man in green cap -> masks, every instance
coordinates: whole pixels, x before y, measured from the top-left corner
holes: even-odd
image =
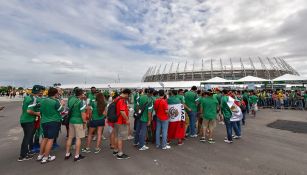
[[[29,160],[33,158],[33,153],[29,151],[32,149],[33,145],[33,137],[35,133],[35,129],[34,124],[37,117],[40,117],[39,106],[39,98],[42,94],[43,87],[39,85],[34,85],[32,89],[32,93],[24,98],[22,108],[22,113],[20,118],[20,122],[21,126],[23,129],[24,135],[23,140],[21,146],[20,156],[17,161],[22,161]]]

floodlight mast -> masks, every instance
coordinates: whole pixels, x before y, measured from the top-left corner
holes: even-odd
[[[269,72],[263,61],[259,56],[258,58],[261,64],[263,70],[265,70],[265,76],[267,79],[271,79],[270,73]]]
[[[253,70],[253,75],[257,77],[257,71],[254,64],[252,59],[249,57],[250,63]]]
[[[241,68],[243,72],[244,76],[245,78],[246,76],[246,71],[243,63],[242,58],[240,58]]]

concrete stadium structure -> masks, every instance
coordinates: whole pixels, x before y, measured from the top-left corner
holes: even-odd
[[[278,57],[268,58],[262,58],[259,57],[255,58],[246,58],[244,59],[240,58],[218,59],[202,59],[199,63],[195,62],[189,65],[187,61],[182,65],[179,63],[172,63],[169,65],[161,65],[157,66],[149,67],[142,80],[144,82],[157,82],[180,81],[204,81],[210,79],[214,77],[219,77],[224,78],[230,80],[236,80],[248,76],[253,76],[271,80],[282,75],[286,74],[299,75],[299,73],[292,67],[282,58]]]

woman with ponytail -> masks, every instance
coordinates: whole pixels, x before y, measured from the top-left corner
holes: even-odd
[[[81,151],[85,153],[91,153],[90,146],[95,129],[97,129],[97,140],[96,147],[94,153],[99,153],[101,149],[101,144],[103,129],[104,131],[105,122],[106,110],[105,112],[106,107],[106,103],[104,95],[101,93],[97,93],[96,98],[95,100],[90,101],[90,104],[89,104],[92,109],[92,114],[89,123],[89,131],[86,146],[86,148]]]

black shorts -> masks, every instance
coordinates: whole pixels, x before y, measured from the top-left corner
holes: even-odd
[[[105,126],[105,119],[101,119],[99,120],[90,120],[89,125],[89,127],[93,128],[102,127],[100,126]]]
[[[59,129],[60,131],[61,123],[59,122],[46,122],[48,123],[44,123],[42,124],[43,132],[43,138],[52,139],[56,139],[54,138],[58,137]]]

